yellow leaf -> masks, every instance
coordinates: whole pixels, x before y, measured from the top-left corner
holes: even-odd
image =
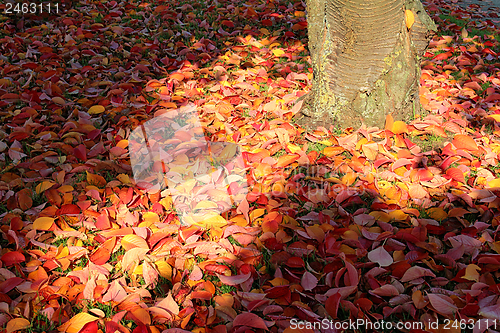
[[[143,264],[139,265],[134,269],[133,274],[138,275],[142,275],[143,273],[143,265],[141,265]]]
[[[474,264],[470,264],[466,267],[466,271],[464,276],[462,277],[465,279],[478,282],[477,281],[479,280],[479,275],[478,271],[482,270],[481,269],[480,267]]]
[[[205,200],[200,202],[196,205],[195,210],[200,209],[204,209],[217,208],[218,206],[216,202],[210,201]]]
[[[491,248],[495,251],[495,252],[500,253],[500,241],[496,241],[498,242],[490,243]]]
[[[272,52],[273,53],[275,57],[280,57],[284,54],[286,53],[281,49],[273,49]]]
[[[155,264],[157,268],[160,275],[161,276],[166,279],[171,281],[172,277],[172,267],[164,260],[158,260],[160,261],[156,261]]]
[[[99,114],[105,111],[105,110],[104,106],[100,105],[93,105],[88,111],[88,112],[90,115]]]
[[[496,188],[500,187],[500,178],[497,178],[492,180],[487,183],[488,187],[492,188]]]
[[[77,333],[88,323],[98,320],[98,317],[96,317],[84,312],[80,312],[82,313],[79,313],[73,317],[67,322],[57,329],[61,332],[73,333]]]
[[[494,121],[499,122],[500,122],[500,114],[492,114],[494,115],[489,115],[488,117],[493,119]]]
[[[373,211],[369,213],[369,215],[373,216],[375,219],[383,222],[389,222],[391,221],[391,217],[387,213],[380,211]]]
[[[235,224],[235,225],[240,226],[246,227],[249,224],[243,215],[239,215],[234,217],[229,220]]]
[[[56,259],[60,259],[65,257],[69,255],[69,251],[68,247],[66,247],[61,244],[58,249],[56,256]]]
[[[124,149],[128,149],[126,148],[130,145],[129,144],[128,140],[122,139],[124,140],[120,140],[116,145],[116,147],[122,148]]]
[[[410,29],[414,23],[415,20],[413,12],[410,10],[405,10],[405,19],[407,28]]]
[[[192,224],[208,229],[212,228],[219,227],[219,228],[225,226],[228,222],[222,216],[218,215],[215,215],[201,221],[195,222]]]
[[[290,142],[287,146],[290,151],[294,154],[297,153],[297,152],[303,150],[300,147],[293,144],[290,144]]]
[[[31,326],[31,324],[29,320],[22,318],[15,318],[10,320],[7,324],[6,329],[6,333],[9,333],[20,330],[25,329]]]
[[[54,222],[54,218],[48,217],[41,217],[37,219],[36,219],[33,224],[33,229],[40,230],[49,230],[52,226]]]
[[[124,174],[119,174],[116,178],[121,182],[124,184],[129,184],[131,183],[130,178],[128,175]]]
[[[0,86],[11,86],[11,81],[7,79],[0,79]]]
[[[51,181],[43,181],[43,182],[37,185],[35,189],[37,194],[39,194],[50,188],[55,185],[55,182]]]
[[[251,221],[253,221],[263,215],[264,215],[265,211],[265,209],[261,209],[261,208],[259,209],[255,209],[250,212],[249,216]]]

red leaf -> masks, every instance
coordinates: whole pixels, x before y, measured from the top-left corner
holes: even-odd
[[[257,315],[252,313],[245,312],[240,314],[235,317],[233,322],[233,326],[247,326],[259,329],[269,330],[268,329],[263,319],[258,316]]]
[[[7,293],[13,289],[17,286],[25,281],[24,279],[17,277],[12,277],[0,283],[0,292],[3,293]]]
[[[8,252],[1,257],[2,262],[6,265],[4,266],[10,266],[16,264],[18,264],[25,261],[25,258],[23,254],[18,251],[10,251],[12,252]]]
[[[464,174],[460,169],[456,168],[450,168],[446,170],[446,175],[450,176],[453,180],[463,183],[465,182],[465,179]]]
[[[80,209],[77,205],[73,204],[67,204],[62,206],[61,207],[61,208],[57,210],[56,215],[75,215],[80,214],[81,210]]]
[[[99,247],[89,258],[90,261],[97,265],[102,265],[106,263],[109,259],[111,256],[110,252],[105,248]]]
[[[80,333],[97,333],[98,331],[98,323],[97,321],[93,321],[86,324],[85,325],[79,332]]]
[[[234,23],[232,21],[228,20],[223,20],[221,23],[221,24],[226,26],[230,28],[234,28]]]
[[[262,19],[262,25],[267,26],[272,26],[272,21],[268,19],[264,19],[263,21]]]
[[[97,218],[95,225],[98,230],[104,230],[109,229],[112,227],[111,222],[110,223],[108,216],[104,213],[100,213],[102,214],[98,217]]]
[[[80,145],[74,148],[73,152],[76,157],[81,160],[85,162],[87,161],[87,157],[86,154],[87,154],[85,145],[81,144]]]
[[[337,319],[337,314],[341,298],[341,294],[338,292],[328,298],[325,303],[325,308],[328,313],[333,319]]]
[[[445,52],[447,53],[443,53],[439,54],[432,59],[434,60],[443,60],[448,59],[451,55],[452,57],[452,52]]]

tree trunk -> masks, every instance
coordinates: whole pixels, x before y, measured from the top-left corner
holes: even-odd
[[[344,127],[357,127],[363,122],[369,126],[383,127],[386,115],[392,112],[394,119],[406,120],[420,111],[419,95],[420,59],[429,41],[431,34],[436,28],[432,20],[427,14],[419,0],[307,0],[307,12],[309,47],[314,75],[311,92],[306,96],[298,122],[307,128],[315,128],[319,125],[327,127],[334,124]],[[405,18],[405,10],[410,10],[414,15],[414,23],[408,30]]]

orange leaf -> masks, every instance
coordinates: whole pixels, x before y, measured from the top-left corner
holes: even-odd
[[[110,252],[107,248],[99,247],[89,258],[90,261],[97,265],[102,265],[106,263],[109,259],[111,256]]]
[[[99,114],[105,111],[105,110],[104,106],[100,105],[95,105],[91,107],[90,107],[88,111],[88,112],[90,115]]]
[[[392,127],[392,132],[395,134],[409,133],[408,132],[407,124],[402,121],[395,121]]]
[[[339,146],[334,146],[336,147],[326,147],[324,148],[322,153],[326,156],[328,157],[332,157],[341,154],[345,150],[344,148]]]
[[[90,185],[94,185],[98,187],[104,187],[107,183],[105,179],[101,176],[96,174],[92,174],[87,171],[87,181]]]
[[[482,270],[481,269],[480,267],[474,264],[469,264],[466,268],[465,274],[462,278],[473,281],[478,281],[480,276],[479,275],[478,271]]]
[[[477,151],[478,147],[474,139],[467,135],[457,134],[453,139],[453,145],[458,149],[462,149],[472,151]]]
[[[133,234],[129,234],[129,235],[124,236],[121,242],[122,247],[127,251],[133,248],[136,248],[149,249],[149,247],[145,239],[137,235]]]
[[[10,320],[7,324],[6,331],[6,333],[10,333],[16,331],[25,329],[31,326],[31,324],[29,320],[22,318],[15,318]]]
[[[169,78],[174,79],[178,81],[181,81],[186,77],[181,73],[174,73],[169,76],[171,77]]]
[[[40,230],[50,230],[52,226],[54,223],[54,218],[48,217],[41,217],[37,219],[36,219],[33,224],[33,229]]]
[[[454,180],[459,182],[464,183],[465,181],[464,173],[459,169],[457,168],[450,168],[446,170],[446,174]]]
[[[386,115],[385,129],[388,130],[392,130],[394,122],[394,120],[391,114],[390,114]]]
[[[413,302],[416,308],[421,309],[423,309],[428,303],[429,302],[425,300],[421,291],[419,290],[415,290],[417,291],[413,292],[412,297]]]
[[[284,167],[298,160],[300,156],[297,154],[295,155],[284,155],[280,157],[279,158],[276,164],[277,167]]]
[[[412,11],[410,10],[405,10],[405,20],[407,28],[410,29],[414,23],[415,21],[414,15]]]
[[[82,313],[79,313],[73,317],[67,322],[57,329],[61,332],[73,333],[77,333],[80,332],[83,327],[88,323],[98,320],[99,318],[84,312],[80,312]]]
[[[25,211],[31,208],[33,204],[32,196],[32,192],[31,189],[25,188],[21,190],[16,194],[18,202],[19,208],[24,211]]]
[[[378,154],[378,144],[376,143],[368,143],[370,144],[365,144],[362,146],[362,150],[364,154],[368,159],[372,161],[375,160]]]
[[[410,185],[409,186],[409,190],[408,192],[411,198],[414,199],[420,199],[425,198],[428,194],[428,192],[419,184],[412,184]]]

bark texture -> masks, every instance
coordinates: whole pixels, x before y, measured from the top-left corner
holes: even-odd
[[[428,44],[432,32],[437,28],[425,11],[419,0],[307,0],[307,10],[309,45],[314,76],[311,92],[306,96],[301,112],[303,117],[298,121],[306,127],[311,128],[321,125],[328,127],[332,122],[343,127],[358,126],[363,122],[368,125],[382,127],[387,113],[392,113],[395,119],[404,119],[420,111],[418,92],[420,73],[420,58]],[[412,10],[416,22],[408,30],[405,20],[405,9]]]

